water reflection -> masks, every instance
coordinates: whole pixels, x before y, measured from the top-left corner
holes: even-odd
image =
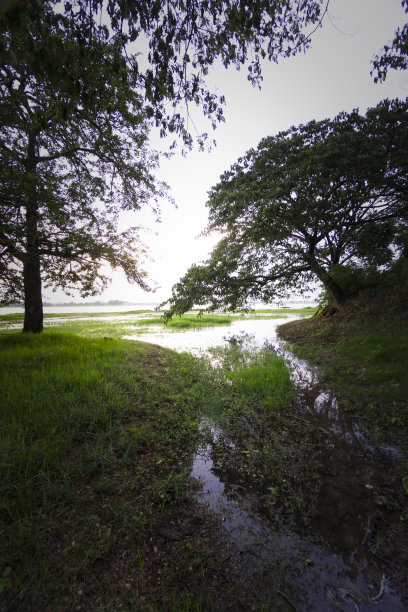
[[[222,518],[223,525],[236,545],[235,565],[246,579],[255,572],[260,573],[276,589],[282,588],[280,581],[285,576],[284,589],[302,610],[367,610],[398,611],[406,608],[384,572],[384,565],[372,555],[363,542],[367,524],[377,511],[375,492],[383,490],[387,481],[387,458],[397,451],[391,448],[377,449],[365,436],[357,420],[349,418],[339,407],[337,399],[329,389],[320,388],[319,370],[293,355],[286,344],[277,339],[276,326],[298,317],[293,315],[288,318],[264,320],[236,320],[229,327],[205,328],[180,332],[163,330],[127,337],[156,343],[178,351],[188,351],[196,355],[207,353],[211,347],[226,346],[242,338],[247,349],[266,348],[278,352],[284,359],[290,370],[292,379],[298,391],[298,410],[314,433],[316,445],[320,447],[322,474],[316,512],[310,524],[312,538],[307,538],[292,525],[277,531],[262,507],[262,489],[257,492],[252,481],[247,488],[234,480],[234,475],[218,465],[215,470],[212,454],[217,444],[217,427],[207,423],[212,439],[197,451],[193,461],[192,476],[200,480],[202,488],[198,495],[199,502],[210,505]],[[380,463],[377,456],[382,450],[384,455]],[[279,567],[285,567],[284,572],[279,573]]]
[[[258,320],[242,319],[234,321],[228,326],[207,327],[184,331],[174,331],[170,329],[160,329],[150,332],[124,336],[124,339],[137,340],[154,343],[179,352],[188,351],[197,356],[205,354],[210,348],[215,347],[228,346],[228,337],[243,333],[248,334],[251,338],[252,346],[261,347],[267,342],[274,346],[278,343],[276,331],[277,326],[299,317],[295,315],[291,315],[285,318],[263,319]]]
[[[291,528],[275,529],[260,508],[258,499],[246,491],[244,487],[216,476],[212,456],[212,443],[200,448],[195,455],[191,473],[193,477],[200,480],[203,489],[196,496],[200,502],[211,506],[222,518],[222,523],[235,545],[235,552],[232,564],[243,580],[255,574],[263,576],[272,589],[284,589],[302,610],[316,610],[324,612],[335,609],[342,610],[378,610],[376,596],[380,596],[381,604],[380,610],[392,612],[406,610],[400,598],[394,591],[390,582],[384,578],[379,592],[367,591],[367,576],[373,563],[366,552],[359,554],[351,546],[352,552],[348,558],[337,554],[328,543],[317,544],[314,539],[301,537]]]

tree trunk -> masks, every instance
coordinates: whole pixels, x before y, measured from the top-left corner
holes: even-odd
[[[39,247],[38,240],[38,210],[36,176],[35,149],[35,133],[33,132],[29,140],[28,153],[26,164],[26,237],[26,251],[23,272],[25,303],[25,311],[23,332],[27,332],[38,333],[43,331],[43,316],[42,293],[41,273]]]
[[[27,260],[24,264],[24,277],[25,311],[23,332],[29,332],[38,333],[43,331],[43,317],[42,290],[40,268],[40,262],[38,257],[27,258]]]
[[[337,307],[341,304],[345,302],[345,294],[341,288],[333,279],[329,274],[324,274],[324,278],[320,279],[323,283],[325,287],[329,292],[333,300],[334,305]]]
[[[314,258],[309,257],[308,261],[310,268],[316,275],[323,284],[326,289],[330,294],[333,300],[333,305],[336,310],[339,305],[345,302],[346,298],[344,291],[342,289],[324,268],[320,266]]]

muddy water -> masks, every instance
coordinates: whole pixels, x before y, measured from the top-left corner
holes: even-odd
[[[202,488],[197,495],[199,501],[212,507],[221,518],[223,526],[235,544],[235,552],[231,561],[244,582],[251,579],[282,594],[288,606],[300,610],[378,610],[390,612],[408,609],[402,601],[398,586],[391,581],[389,561],[376,555],[374,543],[387,519],[387,509],[381,504],[387,493],[388,473],[397,450],[391,447],[374,447],[362,432],[359,422],[351,419],[342,413],[333,394],[319,384],[319,372],[294,356],[276,337],[276,327],[284,320],[252,321],[235,321],[230,328],[213,328],[192,332],[151,334],[145,339],[178,350],[189,350],[196,354],[215,345],[226,345],[230,335],[247,334],[252,347],[265,345],[281,354],[289,367],[298,392],[298,416],[307,422],[314,433],[315,443],[320,449],[320,460],[323,470],[317,502],[317,511],[313,516],[307,532],[292,522],[276,528],[273,515],[263,507],[264,489],[250,478],[246,484],[221,465],[214,466],[213,459],[219,434],[216,423],[204,422],[208,442],[196,452],[191,475],[202,483]]]

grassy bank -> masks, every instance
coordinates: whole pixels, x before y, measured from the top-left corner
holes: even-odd
[[[0,584],[3,610],[18,609],[92,609],[109,604],[112,609],[135,606],[147,599],[154,606],[150,582],[160,576],[148,569],[157,558],[153,529],[163,518],[164,509],[187,503],[186,466],[197,439],[200,408],[206,397],[206,390],[190,359],[148,345],[107,340],[83,339],[69,335],[48,333],[41,336],[13,335],[1,338],[0,366],[3,397],[1,408],[1,511],[2,519]],[[166,595],[169,599],[176,594],[176,580]],[[188,554],[183,564],[192,562]]]
[[[230,377],[233,383],[193,357],[181,355],[147,344],[48,332],[41,335],[8,334],[0,337],[0,367],[3,398],[0,417],[1,437],[1,507],[0,610],[88,610],[92,609],[161,610],[224,609],[239,597],[258,596],[247,593],[233,576],[225,580],[228,546],[212,517],[192,500],[192,483],[188,476],[192,452],[203,434],[199,427],[201,415],[224,414],[227,422],[238,423],[238,413],[255,416],[256,406],[279,416],[291,394],[288,372],[279,358],[266,357],[265,363],[245,363]],[[243,461],[249,466],[256,454],[248,452],[248,443],[253,451],[255,442],[245,439],[241,446]],[[273,388],[264,386],[267,379],[275,379]],[[283,601],[275,609],[286,609]],[[268,593],[270,599],[279,595]]]
[[[317,316],[310,319],[286,323],[279,328],[279,333],[282,338],[289,341],[297,354],[320,366],[328,384],[337,394],[341,400],[343,408],[360,417],[368,429],[378,437],[394,439],[407,450],[408,408],[408,318],[406,312],[396,311],[377,311],[373,314],[358,301],[332,316]]]

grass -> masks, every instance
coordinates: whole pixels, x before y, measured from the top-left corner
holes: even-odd
[[[1,493],[0,610],[52,609],[197,610],[232,610],[239,599],[244,609],[276,609],[280,583],[262,582],[265,577],[244,582],[226,563],[233,551],[212,516],[194,502],[189,474],[192,454],[197,445],[211,440],[211,432],[202,425],[206,418],[219,429],[210,454],[216,474],[226,483],[232,483],[254,495],[261,510],[276,527],[306,526],[314,512],[323,470],[315,434],[304,418],[297,418],[293,387],[283,360],[271,351],[253,352],[242,350],[239,337],[226,348],[214,350],[212,358],[218,365],[147,344],[118,339],[126,328],[123,324],[100,320],[66,323],[40,335],[9,333],[0,336],[0,381],[3,397],[0,409],[0,489]],[[384,385],[384,403],[391,387],[394,401],[404,400],[407,359],[405,326],[402,320],[380,324],[310,319],[281,328],[297,337],[297,349],[319,360],[340,390],[349,393],[349,406],[367,416],[385,419],[378,402],[377,388],[369,390],[376,375],[376,386]],[[406,432],[403,406],[391,410],[388,423],[399,432]],[[223,315],[187,316],[177,320],[192,325],[230,319]],[[67,329],[77,330],[78,335],[62,333]],[[268,608],[266,596],[275,602]],[[144,330],[146,321],[134,329]]]
[[[233,604],[241,587],[232,574],[227,582],[223,578],[228,547],[211,516],[193,502],[188,474],[192,452],[205,433],[199,426],[203,416],[212,416],[226,428],[213,454],[216,465],[235,470],[238,480],[250,474],[252,484],[258,479],[277,494],[271,504],[281,495],[285,517],[302,499],[303,482],[294,475],[301,467],[303,475],[311,474],[312,462],[302,422],[291,420],[288,410],[293,390],[283,361],[270,352],[255,356],[233,347],[220,355],[220,368],[212,369],[208,362],[143,343],[96,337],[87,338],[54,331],[36,335],[10,333],[0,337],[0,383],[4,394],[0,410],[0,486],[1,490],[0,609],[175,609],[223,609]],[[226,453],[225,440],[231,437],[237,442],[233,453]],[[297,439],[297,460],[288,462],[288,454]],[[282,430],[287,432],[289,442],[279,441]],[[309,486],[308,500],[314,490]]]
[[[304,321],[290,322],[280,327],[280,335],[291,342],[296,353],[319,365],[330,385],[342,399],[344,407],[364,418],[368,427],[375,431],[399,438],[403,441],[408,423],[408,379],[406,375],[408,368],[408,322],[404,313],[392,313],[374,317],[364,312],[354,311],[339,313],[332,317],[318,317]]]
[[[258,354],[248,366],[238,370],[233,370],[230,374],[230,378],[238,392],[244,395],[254,396],[268,408],[273,409],[281,408],[287,406],[291,391],[290,374],[283,360],[274,353],[263,352]]]
[[[174,317],[166,322],[160,318],[141,319],[133,322],[132,325],[139,327],[157,325],[170,329],[177,330],[198,329],[204,327],[225,326],[230,325],[234,319],[232,316],[220,315],[204,315],[200,316],[187,314],[185,315]]]
[[[1,442],[0,468],[2,529],[0,562],[1,590],[7,609],[25,609],[30,605],[44,609],[48,605],[55,609],[60,595],[72,602],[69,585],[79,583],[78,590],[83,590],[81,575],[93,583],[93,573],[101,558],[107,565],[118,564],[117,551],[135,545],[155,520],[162,507],[183,501],[186,495],[186,474],[184,464],[197,440],[200,403],[205,394],[199,380],[193,381],[194,365],[185,366],[189,359],[145,344],[103,339],[86,339],[59,333],[45,333],[39,336],[14,334],[0,337],[0,369],[3,394],[0,418]],[[116,578],[105,577],[109,586],[117,577],[117,568],[111,568]]]
[[[212,349],[211,354],[219,367],[219,371],[231,381],[235,391],[245,402],[254,401],[266,408],[275,411],[287,407],[293,395],[293,388],[290,378],[290,373],[284,362],[283,358],[279,357],[275,352],[266,350],[258,351],[244,351],[239,344],[233,344],[229,347]]]
[[[213,421],[219,425],[216,444],[212,443],[212,457],[217,473],[226,473],[231,481],[258,496],[261,491],[263,512],[269,515],[271,522],[278,526],[295,518],[300,525],[305,525],[314,511],[318,488],[317,484],[319,476],[319,449],[315,449],[312,437],[313,433],[303,419],[292,418],[295,413],[295,391],[287,368],[282,358],[271,350],[253,351],[242,350],[239,344],[224,348],[211,349],[212,357],[219,364],[214,374],[229,381],[228,389],[221,403],[212,414]]]

